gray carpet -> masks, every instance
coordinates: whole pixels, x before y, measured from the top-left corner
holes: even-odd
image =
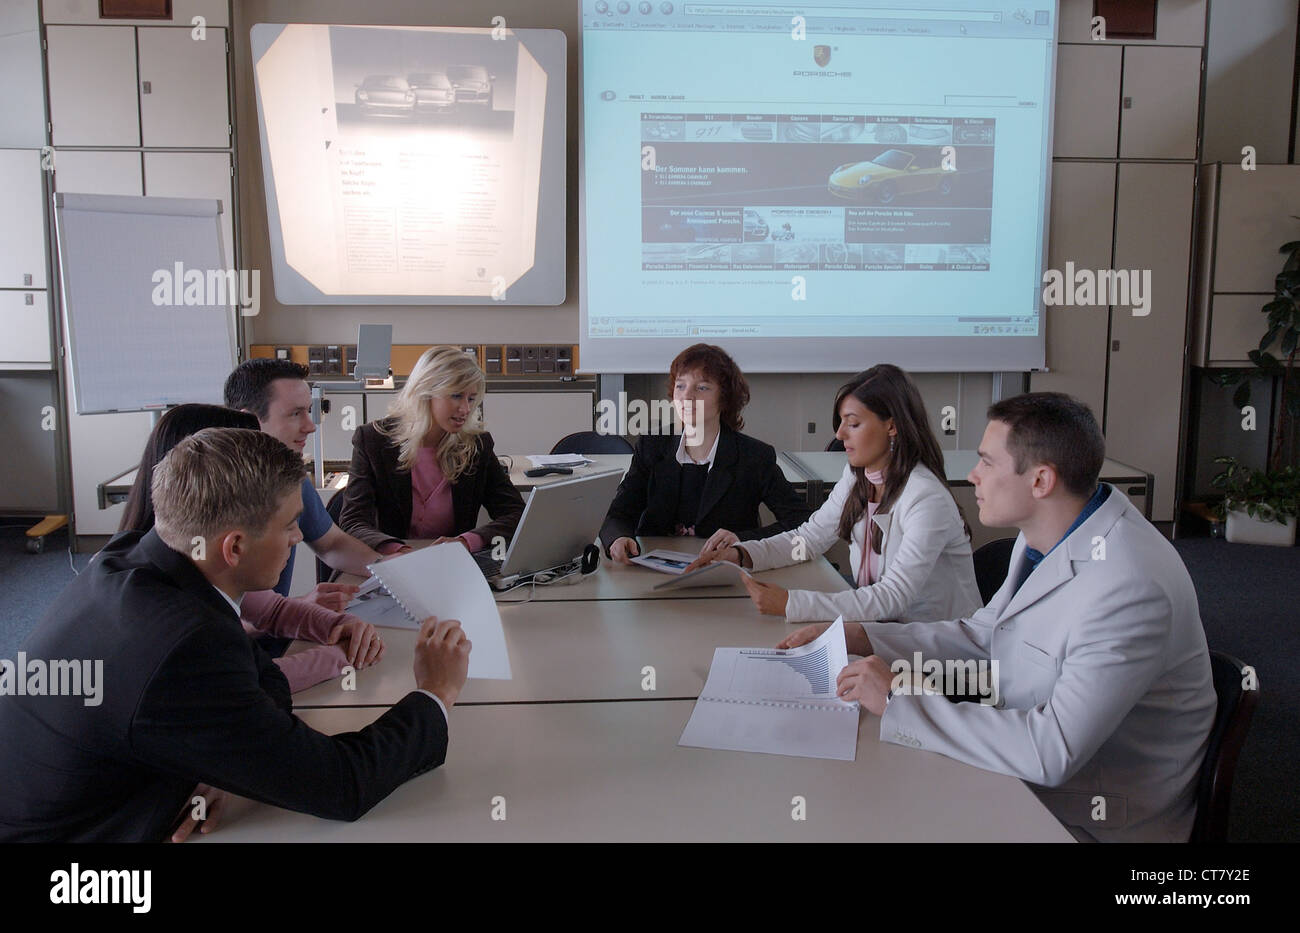
[[[1300,704],[1300,550],[1230,544],[1218,539],[1194,538],[1175,542],[1195,583],[1210,647],[1233,655],[1256,667],[1263,693],[1236,773],[1230,834],[1232,841],[1300,841]],[[46,554],[30,555],[23,550],[23,526],[0,528],[0,586],[4,608],[0,623],[0,658],[13,659],[20,644],[39,619],[54,595],[74,578],[65,531],[49,537]],[[90,554],[71,555],[78,571],[87,565]]]

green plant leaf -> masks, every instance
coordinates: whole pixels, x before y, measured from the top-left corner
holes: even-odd
[[[1251,385],[1249,381],[1245,380],[1240,383],[1234,393],[1232,399],[1233,406],[1239,410],[1250,403],[1251,393]]]
[[[1283,336],[1280,347],[1281,354],[1289,355],[1297,348],[1297,338],[1300,337],[1300,332],[1291,326]]]
[[[1282,375],[1284,370],[1279,361],[1272,354],[1265,351],[1255,350],[1248,351],[1248,356],[1266,375],[1273,376]]]

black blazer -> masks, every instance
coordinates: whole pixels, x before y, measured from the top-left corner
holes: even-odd
[[[377,423],[391,428],[394,418],[380,422],[368,423],[355,430],[349,480],[345,489],[340,524],[342,529],[374,549],[390,541],[404,541],[408,536],[412,513],[412,480],[411,471],[398,467],[399,445],[376,428]],[[524,502],[496,457],[491,436],[485,433],[477,436],[478,451],[475,463],[452,484],[454,528],[450,537],[473,531],[482,538],[486,547],[499,535],[510,541],[522,515]],[[492,521],[476,528],[480,507],[486,508]]]
[[[721,431],[713,466],[709,471],[695,525],[696,536],[706,538],[722,527],[734,532],[743,540],[760,538],[796,528],[810,517],[810,510],[783,475],[772,446],[724,427]],[[607,554],[615,539],[640,535],[673,535],[681,467],[676,458],[680,435],[642,435],[637,441],[631,465],[612,502],[599,536]],[[759,503],[766,504],[778,521],[759,528]]]
[[[153,530],[118,534],[57,599],[22,647],[29,659],[103,659],[100,705],[86,706],[82,696],[6,696],[0,702],[0,841],[162,841],[171,831],[199,782],[277,806],[331,819],[356,820],[407,779],[444,762],[448,727],[437,702],[416,690],[360,732],[329,736],[316,732],[292,715],[287,680],[266,654],[245,635],[236,612],[186,556],[169,548]]]

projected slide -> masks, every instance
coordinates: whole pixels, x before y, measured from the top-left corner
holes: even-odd
[[[692,114],[642,113],[642,144],[654,147],[657,167],[643,172],[643,269],[836,270],[988,270],[991,233],[994,119],[792,114]]]
[[[277,299],[286,304],[407,299],[423,303],[472,299],[554,304],[563,300],[563,34],[555,31],[261,24],[253,28],[256,80]],[[546,134],[559,134],[558,160],[553,139],[547,165]],[[560,240],[559,269],[549,239]]]
[[[660,371],[684,344],[701,340],[722,343],[751,369],[855,371],[882,360],[928,370],[1032,369],[1042,367],[1041,289],[1049,173],[1055,3],[1003,13],[971,0],[952,0],[939,9],[871,2],[622,4],[583,0],[583,273],[582,358],[584,370]]]

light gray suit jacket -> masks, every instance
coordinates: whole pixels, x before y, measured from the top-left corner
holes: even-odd
[[[1120,841],[1188,841],[1195,815],[1195,788],[1217,705],[1206,642],[1192,581],[1174,548],[1113,486],[1105,503],[1040,562],[1017,592],[1014,586],[1026,558],[1023,534],[1016,540],[1007,580],[987,606],[966,619],[927,624],[863,623],[874,650],[887,663],[914,653],[940,660],[991,659],[998,661],[1000,704],[954,703],[939,695],[896,695],[881,720],[881,740],[935,751],[982,768],[1021,777],[1076,837]]]

